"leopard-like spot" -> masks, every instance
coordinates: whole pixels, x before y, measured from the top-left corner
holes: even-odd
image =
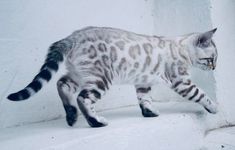
[[[107,50],[107,48],[105,44],[103,43],[99,43],[98,46],[98,50],[101,52],[106,52]]]
[[[149,56],[147,56],[145,60],[145,62],[142,69],[142,72],[144,72],[150,64],[151,62],[151,57]]]
[[[91,59],[95,58],[97,55],[97,53],[95,48],[92,44],[87,51],[89,55],[88,57]]]
[[[110,49],[110,58],[112,62],[116,62],[117,58],[117,52],[115,47],[113,46],[111,46]]]
[[[153,50],[153,46],[149,43],[144,43],[143,46],[143,48],[147,55],[148,55],[152,54]]]
[[[120,50],[124,50],[125,44],[125,42],[123,41],[119,41],[115,42],[115,44]]]
[[[129,54],[131,58],[136,59],[137,57],[137,56],[141,55],[141,50],[139,45],[137,44],[138,45],[130,46],[129,50]]]

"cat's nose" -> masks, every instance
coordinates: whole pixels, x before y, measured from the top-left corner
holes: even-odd
[[[209,64],[208,65],[210,69],[215,70],[215,66],[213,62],[209,62]]]

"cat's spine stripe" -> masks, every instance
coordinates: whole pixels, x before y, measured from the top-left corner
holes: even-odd
[[[44,83],[50,81],[50,80],[52,77],[52,73],[57,71],[59,68],[59,63],[63,61],[64,59],[64,55],[68,53],[68,52],[72,47],[72,41],[65,39],[52,44],[52,45],[49,49],[45,62],[42,66],[39,72],[34,78],[30,84],[29,84],[23,89],[18,92],[11,94],[7,97],[10,100],[14,101],[18,101],[27,99],[36,93],[42,88]]]

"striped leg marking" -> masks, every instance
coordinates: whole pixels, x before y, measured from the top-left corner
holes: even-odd
[[[141,107],[142,115],[145,117],[155,117],[159,116],[159,113],[152,108],[152,100],[149,94],[150,90],[151,92],[151,87],[146,88],[140,87],[136,87],[137,96],[139,103],[140,109]]]
[[[213,101],[206,95],[204,91],[199,88],[188,79],[189,80],[181,80],[174,82],[173,81],[172,89],[177,93],[183,97],[187,98],[189,101],[193,101],[193,102],[201,104],[208,112],[213,114],[217,113],[217,104]]]
[[[77,100],[78,104],[79,107],[81,111],[85,117],[88,123],[91,127],[102,127],[107,125],[108,123],[104,117],[101,117],[97,115],[95,109],[94,105],[97,100],[101,98],[101,94],[96,90],[92,89],[93,90],[83,89],[78,96]]]
[[[75,83],[71,78],[67,76],[64,76],[58,80],[57,84],[57,88],[58,92],[63,104],[66,114],[66,120],[69,126],[73,126],[74,124],[77,120],[77,108],[73,105],[72,104],[73,98],[73,94],[75,94],[77,92],[78,84]]]

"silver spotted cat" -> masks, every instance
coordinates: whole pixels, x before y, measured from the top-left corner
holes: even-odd
[[[101,127],[108,124],[105,118],[97,115],[94,105],[108,90],[112,84],[120,83],[119,84],[125,83],[133,84],[136,88],[137,96],[143,117],[155,117],[159,115],[158,111],[154,110],[152,106],[152,100],[149,94],[152,86],[161,82],[165,83],[173,90],[180,95],[203,106],[209,113],[217,113],[217,104],[207,96],[205,92],[199,88],[191,81],[189,69],[192,66],[205,70],[214,70],[216,66],[217,54],[217,50],[212,38],[213,34],[215,33],[216,29],[203,33],[193,33],[173,38],[153,36],[142,35],[126,31],[119,29],[103,27],[89,27],[76,31],[69,36],[59,41],[52,44],[49,49],[46,59],[39,72],[34,78],[31,83],[26,86],[23,90],[9,95],[8,99],[14,101],[19,101],[27,99],[36,93],[42,88],[43,84],[49,81],[52,77],[53,73],[59,69],[59,64],[64,61],[68,72],[56,82],[59,95],[62,100],[65,109],[67,124],[73,126],[77,119],[77,107],[72,104],[73,96],[77,94],[77,103],[82,113],[91,127]]]

